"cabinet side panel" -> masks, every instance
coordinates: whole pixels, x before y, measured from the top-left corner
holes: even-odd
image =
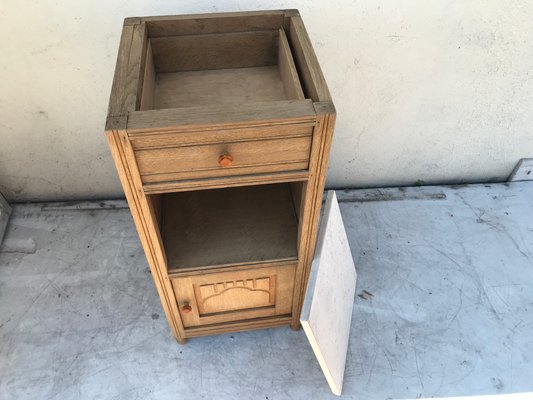
[[[156,213],[153,207],[142,190],[142,186],[136,166],[132,148],[129,142],[126,131],[115,130],[106,132],[110,147],[129,206],[155,283],[156,288],[161,299],[163,308],[172,331],[178,341],[185,341],[183,326],[179,316],[172,288],[166,272],[166,263],[165,256],[162,250],[162,243],[156,220]]]
[[[123,116],[128,114],[128,112],[136,110],[140,105],[141,88],[144,74],[147,42],[146,35],[146,24],[124,25],[121,39],[108,110],[108,116]]]
[[[317,58],[313,49],[301,17],[297,16],[292,16],[290,22],[290,27],[289,38],[295,61],[307,97],[310,97],[314,102],[330,101],[331,97]]]
[[[127,25],[123,27],[119,47],[113,80],[108,109],[108,116],[117,116],[121,115],[122,99],[126,80],[128,75],[129,49],[131,46],[133,36],[134,26]]]
[[[280,28],[279,33],[278,58],[278,65],[281,78],[283,82],[287,98],[300,100],[305,99],[300,82],[292,56],[287,38],[284,30]]]
[[[155,82],[156,76],[154,67],[153,56],[151,45],[150,41],[148,41],[146,49],[146,53],[144,69],[141,96],[139,102],[139,110],[148,110],[153,108],[155,88]]]
[[[335,121],[335,111],[332,102],[325,102],[323,103],[315,103],[318,118],[315,133],[319,138],[318,148],[315,154],[316,159],[307,186],[303,216],[300,221],[307,226],[302,227],[303,233],[302,238],[300,243],[301,247],[299,254],[300,261],[296,275],[293,303],[293,315],[292,326],[294,330],[300,326],[299,318],[309,274],[311,264],[313,259],[316,242],[317,233],[323,193],[327,173],[327,169]]]

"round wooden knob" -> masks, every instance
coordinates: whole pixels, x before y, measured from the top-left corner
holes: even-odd
[[[181,309],[182,313],[188,313],[192,311],[192,308],[190,304],[188,303],[187,303],[183,305]]]
[[[234,160],[232,156],[229,154],[225,154],[227,153],[220,155],[219,158],[218,162],[221,167],[228,167],[232,165]]]

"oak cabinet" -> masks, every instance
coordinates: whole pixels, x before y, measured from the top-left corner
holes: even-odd
[[[335,119],[334,106],[301,18],[296,10],[269,11],[131,18],[125,19],[117,60],[106,125],[106,135],[170,328],[180,344],[192,337],[225,332],[287,325],[298,330],[302,303],[314,251],[324,184]]]

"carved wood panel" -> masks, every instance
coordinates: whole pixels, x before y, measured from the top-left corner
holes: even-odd
[[[279,315],[287,315],[291,313],[296,264],[288,264],[283,266],[269,267],[258,267],[250,269],[180,277],[171,279],[183,323],[187,327]]]
[[[195,295],[198,306],[200,316],[214,313],[263,307],[274,306],[275,302],[275,275],[266,277],[226,281],[199,285],[195,285]]]

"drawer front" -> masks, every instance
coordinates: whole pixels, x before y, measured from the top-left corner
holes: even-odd
[[[308,125],[247,129],[179,134],[155,134],[131,138],[137,163],[143,183],[152,183],[250,174],[308,170],[313,127]],[[226,156],[225,162],[221,162],[221,156]]]
[[[193,276],[171,279],[183,323],[185,327],[199,326],[209,324],[234,321],[253,318],[291,314],[295,264],[276,267],[263,267],[254,269]]]

